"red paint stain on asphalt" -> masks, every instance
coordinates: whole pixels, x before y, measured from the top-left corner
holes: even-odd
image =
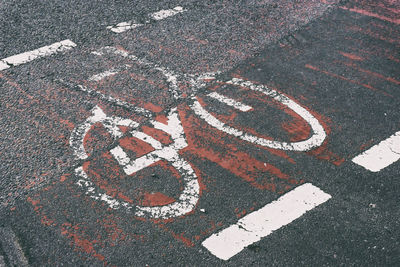
[[[27,201],[33,205],[34,206],[34,210],[36,211],[41,207],[38,207],[38,205],[40,202],[40,200],[35,200],[30,197],[29,198],[28,196]]]
[[[158,113],[162,111],[163,110],[162,108],[151,103],[147,103],[144,105],[144,109],[145,108],[151,111]]]
[[[352,60],[359,61],[364,61],[364,58],[361,57],[354,54],[342,52],[338,52],[345,57],[346,57]]]
[[[168,123],[168,118],[164,115],[157,115],[155,118],[155,120],[159,122],[167,125]]]
[[[121,199],[126,202],[131,203],[131,204],[134,203],[134,200],[130,198],[124,194],[120,192],[117,194],[117,196],[120,200]]]
[[[329,150],[327,146],[328,142],[324,142],[321,146],[311,151],[307,152],[307,154],[314,156],[319,159],[328,161],[337,166],[339,166],[346,161],[345,160],[345,159],[334,153]]]
[[[210,220],[209,223],[210,226],[206,229],[202,230],[199,235],[195,235],[194,238],[197,241],[203,238],[203,237],[207,237],[214,233],[217,228],[218,225],[219,227],[223,225],[221,222],[217,223],[216,224],[214,220]],[[199,217],[201,220],[205,220],[205,216],[203,215]]]
[[[99,260],[104,262],[105,265],[109,265],[104,261],[105,257],[101,254],[97,253],[94,247],[94,245],[100,243],[96,240],[91,241],[85,238],[83,235],[79,234],[79,230],[80,230],[79,226],[75,225],[73,225],[70,223],[63,223],[61,227],[61,234],[69,238],[70,239],[72,239],[71,244],[75,246],[76,249],[92,255]]]
[[[360,146],[360,151],[365,151],[366,149],[371,147],[376,141],[373,139],[369,140],[369,141],[365,143]]]
[[[141,205],[148,206],[161,206],[166,205],[172,203],[176,201],[175,199],[165,195],[163,193],[157,192],[153,193],[145,192],[145,193],[142,200],[141,201]]]
[[[344,65],[348,66],[353,68],[370,76],[372,76],[389,82],[393,83],[397,85],[400,85],[400,81],[395,79],[391,77],[388,77],[384,76],[381,74],[368,70],[362,68],[353,63],[343,62]]]
[[[340,8],[351,11],[352,12],[358,13],[363,15],[380,19],[388,22],[396,24],[400,24],[400,19],[394,19],[371,12],[364,9],[354,8],[340,7]]]
[[[90,161],[87,161],[82,165],[84,170],[87,174],[92,180],[100,189],[104,190],[106,194],[110,196],[115,198],[118,194],[122,192],[122,191],[114,182],[112,185],[108,182],[115,177],[119,177],[119,173],[115,173],[112,169],[109,172],[105,173],[101,170],[95,169],[95,167],[90,165],[96,165]],[[104,168],[107,168],[107,163],[104,164]],[[110,170],[109,167],[108,170]]]
[[[302,119],[297,115],[292,121],[290,121],[282,123],[282,128],[286,131],[288,132],[289,136],[291,136],[290,141],[292,142],[296,142],[308,139],[310,137],[311,129],[310,125]],[[293,112],[292,116],[296,114],[297,113]]]
[[[120,146],[126,150],[134,152],[136,157],[140,157],[153,151],[154,151],[154,148],[149,144],[137,138],[126,136],[128,137],[121,138],[119,141]]]
[[[83,145],[88,156],[91,156],[93,152],[98,151],[96,150],[101,150],[105,147],[106,147],[114,141],[109,133],[102,124],[103,123],[98,122],[91,126],[91,127],[87,134],[84,136],[83,141]]]
[[[30,197],[28,197],[27,200],[34,208],[34,210],[39,217],[41,221],[42,224],[46,226],[54,226],[56,225],[54,221],[54,220],[48,218],[41,210],[43,206],[38,204],[40,203],[40,200],[35,200]]]
[[[162,143],[162,144],[167,145],[172,143],[172,141],[169,134],[168,134],[163,131],[150,127],[146,126],[142,126],[142,131],[147,134],[151,136]]]
[[[175,239],[180,241],[187,247],[194,247],[195,245],[190,239],[184,236],[184,233],[179,233],[179,234],[166,227],[164,224],[160,223],[157,223],[155,224],[166,232],[172,235]]]
[[[244,214],[245,216],[247,212],[246,209],[244,209],[240,211],[240,209],[238,208],[236,208],[235,211],[237,218],[240,218],[244,216]]]
[[[120,228],[115,220],[112,215],[110,215],[100,220],[101,219],[96,220],[101,223],[111,240],[115,242],[110,242],[111,247],[112,246],[116,246],[118,244],[114,241],[123,241],[127,239],[128,235]],[[140,239],[140,236],[136,236],[139,237]]]
[[[316,71],[323,73],[329,76],[343,80],[354,84],[359,85],[372,90],[375,91],[379,92],[385,95],[386,96],[393,97],[392,95],[384,91],[373,87],[367,84],[361,83],[357,81],[353,80],[337,74],[324,70],[318,68],[309,64],[306,64],[305,67],[310,69]]]
[[[264,190],[265,189],[274,192],[282,190],[277,190],[277,185],[283,181],[274,181],[274,177],[290,183],[283,188],[288,189],[287,186],[291,187],[291,183],[297,184],[297,180],[291,179],[289,175],[284,173],[278,168],[271,164],[259,161],[245,153],[239,151],[234,145],[225,143],[221,137],[215,137],[209,133],[208,127],[202,127],[198,120],[191,116],[186,115],[187,109],[184,111],[180,111],[180,115],[185,131],[189,146],[184,150],[203,158],[205,158],[219,165],[230,172],[242,178],[256,188]],[[270,173],[273,176],[268,178],[263,177],[261,182],[255,179],[259,178],[261,173],[265,173],[266,172]],[[224,147],[224,151],[217,151],[216,147]],[[206,144],[198,140],[203,140],[207,142]]]

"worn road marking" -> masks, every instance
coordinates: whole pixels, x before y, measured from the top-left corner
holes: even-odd
[[[357,164],[373,172],[377,172],[397,161],[400,159],[400,130],[387,139],[372,147],[366,151],[359,155],[355,157],[352,161]]]
[[[98,82],[110,76],[112,76],[119,73],[120,72],[129,68],[132,66],[127,64],[120,67],[111,69],[110,69],[98,74],[92,75],[88,80],[92,82]]]
[[[28,262],[25,256],[21,247],[18,242],[18,240],[11,228],[7,227],[0,227],[0,243],[3,250],[6,255],[8,261],[11,267],[12,266],[28,266]]]
[[[284,142],[269,140],[249,134],[235,128],[229,126],[219,120],[214,116],[204,109],[196,98],[194,102],[191,106],[192,110],[200,117],[212,126],[226,133],[237,137],[243,140],[259,145],[275,149],[294,151],[307,151],[319,146],[323,143],[326,137],[326,134],[323,127],[318,120],[307,110],[288,97],[274,90],[268,88],[262,85],[256,85],[250,82],[235,78],[234,78],[226,83],[247,88],[251,90],[260,92],[270,97],[284,105],[296,113],[306,121],[310,125],[313,132],[312,136],[305,140],[297,142]]]
[[[181,13],[185,11],[181,6],[178,6],[172,9],[162,10],[153,13],[149,15],[152,19],[157,20],[161,20],[175,15]]]
[[[65,40],[60,42],[59,42],[30,51],[19,54],[5,58],[0,60],[0,70],[8,68],[11,66],[15,66],[30,62],[38,58],[44,57],[71,49],[77,45],[70,40]]]
[[[219,94],[217,92],[213,92],[209,94],[208,95],[208,96],[217,100],[243,112],[251,111],[252,107],[239,102],[235,100]]]
[[[141,115],[145,117],[150,118],[153,116],[151,112],[149,110],[139,107],[127,102],[114,97],[110,95],[107,95],[82,85],[74,85],[70,83],[63,80],[56,80],[62,84],[93,96],[99,97],[99,99],[106,101],[110,103],[127,109],[131,111]]]
[[[132,20],[131,21],[123,22],[119,23],[114,26],[108,26],[107,29],[108,29],[115,33],[121,33],[150,23],[150,20],[146,21],[143,25],[143,23],[138,23]],[[172,9],[162,10],[152,13],[149,14],[148,17],[156,21],[164,19],[175,15],[186,11],[180,6],[178,6]]]
[[[84,144],[84,139],[87,134],[95,123],[102,123],[106,129],[111,135],[115,139],[123,136],[123,134],[118,126],[124,126],[134,128],[138,128],[139,124],[129,119],[125,119],[118,117],[112,116],[108,116],[104,113],[100,107],[96,106],[92,111],[92,116],[86,119],[86,121],[74,129],[70,137],[70,145],[73,149],[75,156],[80,159],[86,159],[88,156],[85,149]]]
[[[129,21],[127,22],[123,22],[116,24],[118,25],[112,26],[108,26],[107,29],[110,29],[112,32],[117,33],[121,33],[129,30],[132,29],[136,28],[140,26],[142,26],[145,24],[135,23],[133,21]]]
[[[179,99],[182,97],[180,87],[179,89],[178,83],[183,81],[189,82],[192,86],[192,96],[201,88],[206,86],[206,80],[214,80],[216,76],[221,72],[210,72],[199,74],[183,74],[177,73],[173,71],[166,67],[161,66],[145,59],[141,59],[136,56],[115,47],[110,47],[106,46],[108,47],[103,47],[96,51],[90,52],[93,54],[98,56],[102,56],[109,53],[121,56],[122,57],[127,58],[143,66],[149,67],[162,73],[164,76],[168,85],[168,91],[175,99]],[[99,77],[105,75],[103,74],[97,74],[91,77]],[[116,71],[112,69],[108,71],[110,72]],[[101,92],[97,94],[101,96]],[[90,89],[85,89],[86,92]],[[93,93],[96,93],[93,89]],[[79,87],[82,89],[82,86]],[[104,94],[102,97],[104,98]]]
[[[73,149],[76,156],[80,159],[87,159],[88,157],[84,147],[83,140],[90,130],[93,124],[101,122],[114,138],[122,137],[122,133],[118,126],[120,125],[129,126],[133,128],[130,133],[135,137],[151,145],[155,150],[145,155],[134,160],[131,160],[122,148],[118,145],[110,151],[127,175],[131,175],[161,160],[166,160],[179,172],[182,178],[183,189],[179,197],[175,202],[161,206],[135,206],[130,203],[118,200],[104,193],[100,193],[96,187],[89,179],[87,174],[82,166],[75,169],[75,173],[80,178],[76,184],[85,189],[87,195],[94,199],[104,201],[111,209],[118,209],[122,207],[128,210],[133,209],[135,216],[144,217],[148,217],[156,219],[165,219],[182,216],[192,211],[195,207],[199,199],[200,191],[200,186],[196,175],[190,164],[179,155],[179,151],[188,145],[185,138],[184,131],[179,118],[176,108],[172,109],[168,116],[167,124],[161,123],[157,121],[150,121],[154,128],[163,131],[171,136],[173,143],[167,146],[162,146],[162,144],[151,136],[139,131],[135,130],[139,125],[135,122],[130,120],[112,116],[107,116],[97,105],[92,112],[92,116],[80,125],[75,128],[70,139],[70,144]]]
[[[331,198],[331,196],[312,184],[307,183],[298,187],[282,196],[277,200],[256,211],[249,214],[239,220],[236,224],[232,225],[218,233],[212,235],[204,241],[202,243],[212,254],[223,260],[227,260],[241,251],[246,247],[260,240],[273,232],[297,219],[308,211],[325,202]]]

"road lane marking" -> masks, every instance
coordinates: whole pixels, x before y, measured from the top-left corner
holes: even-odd
[[[388,166],[400,159],[400,131],[399,131],[385,140],[365,151],[361,154],[352,159],[353,162],[373,172],[378,172]]]
[[[220,93],[215,92],[211,92],[213,93],[208,94],[208,96],[217,100],[243,112],[246,112],[252,110],[252,107],[239,102],[235,100],[219,94]]]
[[[226,83],[247,88],[251,90],[260,92],[270,97],[284,105],[296,113],[310,125],[313,132],[312,136],[305,140],[297,142],[285,142],[270,140],[250,134],[229,126],[222,122],[202,107],[198,100],[194,97],[194,101],[191,107],[195,114],[204,120],[210,125],[226,133],[237,137],[243,140],[266,147],[283,150],[294,151],[307,151],[319,146],[323,143],[326,137],[326,134],[323,127],[318,120],[307,110],[288,97],[274,90],[262,85],[256,85],[249,81],[245,81],[236,77]]]
[[[179,151],[188,145],[186,141],[184,131],[176,108],[172,108],[167,118],[167,124],[161,123],[157,121],[151,121],[155,129],[162,130],[171,136],[173,143],[163,147],[161,143],[152,137],[142,132],[135,130],[130,131],[133,136],[151,145],[155,150],[145,155],[134,160],[131,160],[122,148],[118,145],[110,151],[127,175],[131,175],[161,160],[166,160],[178,171],[182,178],[183,189],[178,199],[172,203],[160,206],[144,206],[136,205],[116,199],[104,193],[98,192],[99,189],[90,181],[88,176],[82,165],[75,169],[75,173],[79,178],[76,183],[86,191],[85,194],[91,198],[105,202],[110,208],[117,209],[124,208],[128,210],[133,209],[135,216],[142,217],[149,217],[155,219],[167,219],[184,215],[190,212],[195,208],[200,196],[200,187],[197,176],[189,163],[179,155]],[[76,156],[80,159],[87,159],[88,157],[83,144],[85,137],[95,123],[101,122],[114,138],[122,137],[122,133],[118,127],[119,125],[130,126],[135,129],[140,125],[130,120],[112,116],[107,116],[98,106],[92,111],[93,115],[75,129],[70,140],[70,144],[73,149]]]
[[[114,75],[117,74],[122,71],[127,69],[132,66],[127,64],[117,68],[113,68],[105,71],[104,72],[93,75],[87,80],[93,82],[98,82],[106,78]]]
[[[0,60],[0,71],[3,70],[10,68],[10,65],[6,64],[7,63],[2,60]]]
[[[191,95],[193,96],[199,89],[204,87],[207,85],[206,80],[214,80],[220,72],[210,72],[199,74],[187,74],[177,73],[167,67],[163,67],[155,63],[149,61],[145,59],[141,59],[136,56],[115,47],[106,46],[99,49],[99,50],[91,52],[93,54],[97,56],[103,56],[110,53],[129,59],[143,66],[151,68],[160,72],[164,75],[165,79],[168,84],[168,92],[176,99],[182,98],[181,91],[178,84],[180,82],[189,82],[192,86],[193,91]],[[113,69],[108,71],[113,72]]]
[[[262,208],[243,217],[236,223],[223,230],[218,233],[212,235],[201,243],[202,245],[210,251],[215,256],[223,260],[227,260],[243,250],[246,247],[260,240],[273,232],[297,219],[307,212],[330,199],[331,196],[312,184],[308,183],[298,187],[282,196],[277,200],[266,205]]]
[[[85,93],[89,95],[98,97],[100,99],[110,103],[124,108],[143,116],[147,118],[149,118],[153,117],[153,114],[148,110],[144,108],[138,107],[128,102],[119,99],[109,95],[104,94],[95,90],[82,85],[75,85],[69,82],[65,81],[61,79],[56,80],[62,84],[69,87],[74,89]]]
[[[108,26],[107,29],[108,29],[115,33],[120,33],[139,27],[143,26],[150,23],[151,21],[149,20],[144,23],[138,23],[133,20],[129,20],[131,21],[123,22],[119,23],[114,26]],[[180,6],[176,7],[172,9],[162,10],[152,13],[149,14],[148,17],[156,21],[165,19],[172,16],[187,11]]]
[[[120,146],[115,147],[114,149],[110,150],[111,153],[123,168],[127,175],[131,175],[142,169],[143,169],[163,159],[170,161],[178,157],[177,152],[188,145],[184,136],[184,131],[177,114],[176,115],[176,107],[168,117],[168,125],[155,121],[151,121],[155,129],[161,130],[169,134],[173,140],[173,144],[163,147],[161,143],[145,133],[141,133],[135,130],[131,131],[132,136],[137,138],[151,145],[156,150],[134,160],[129,159],[127,155]]]
[[[11,66],[15,66],[27,63],[36,59],[52,55],[58,53],[66,51],[76,47],[76,44],[70,40],[67,39],[62,41],[30,51],[19,54],[5,58],[0,60],[0,70],[8,68]]]
[[[80,159],[85,159],[89,157],[85,149],[84,144],[84,139],[94,124],[98,123],[102,123],[106,129],[114,139],[119,138],[123,136],[123,134],[118,126],[124,126],[134,128],[138,128],[139,124],[129,119],[124,119],[119,117],[111,116],[107,116],[100,107],[96,106],[92,111],[92,115],[83,123],[74,129],[70,137],[70,145],[73,149],[75,156]]]
[[[108,26],[107,29],[108,29],[115,33],[121,33],[144,25],[145,24],[135,23],[133,21],[129,21],[127,22],[123,22],[116,24],[118,25],[112,26]]]
[[[175,15],[181,13],[185,11],[181,6],[178,6],[172,9],[162,10],[153,13],[149,15],[152,19],[157,20],[161,20]]]

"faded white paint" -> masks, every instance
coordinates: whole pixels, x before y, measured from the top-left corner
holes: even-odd
[[[19,54],[5,58],[0,61],[0,70],[2,70],[10,67],[10,65],[15,66],[30,62],[36,59],[48,56],[69,50],[75,47],[77,45],[69,39],[59,42],[46,46],[30,51]]]
[[[211,236],[202,242],[202,245],[208,249],[215,256],[223,260],[227,260],[243,250],[246,247],[260,240],[273,232],[297,219],[308,211],[325,202],[332,197],[313,185],[308,183],[300,186],[282,196],[277,200],[266,205],[262,208],[243,217],[238,222],[219,232]]]
[[[235,100],[222,95],[216,92],[211,92],[213,93],[209,93],[208,96],[217,100],[227,105],[239,110],[243,112],[246,112],[252,110],[252,107],[244,104]]]
[[[5,62],[1,60],[0,61],[0,71],[3,70],[10,68],[10,66]]]
[[[394,134],[387,139],[372,147],[366,151],[359,155],[355,157],[352,161],[368,170],[373,172],[377,172],[397,161],[400,159],[400,131]]]
[[[122,133],[118,126],[125,126],[135,128],[139,126],[139,124],[129,119],[123,119],[119,117],[109,116],[106,115],[98,105],[92,111],[92,116],[86,119],[86,121],[75,128],[72,133],[70,137],[70,145],[73,150],[75,155],[80,159],[86,159],[88,156],[84,147],[84,139],[87,134],[94,124],[99,123],[103,124],[106,129],[111,135],[114,139],[122,137]]]
[[[139,132],[135,130],[131,132],[133,136],[153,146],[155,150],[139,158],[133,160],[129,159],[127,155],[119,145],[110,151],[115,158],[123,168],[126,174],[130,175],[155,163],[162,159],[169,161],[173,161],[179,158],[178,151],[186,147],[187,145],[184,135],[184,131],[181,125],[175,108],[173,109],[168,117],[168,123],[164,124],[156,121],[151,121],[155,128],[163,131],[172,136],[173,143],[167,146],[163,147],[161,143],[150,136],[144,133]]]
[[[145,59],[141,59],[136,56],[129,53],[123,50],[113,47],[106,46],[98,50],[91,53],[100,56],[109,53],[121,56],[122,57],[127,58],[143,66],[156,70],[160,71],[164,76],[168,85],[169,89],[169,93],[176,99],[182,98],[182,94],[179,87],[179,82],[185,81],[192,85],[192,90],[191,94],[193,95],[201,88],[207,85],[206,80],[212,80],[221,72],[209,72],[201,74],[179,74],[172,70],[166,67],[161,66]]]
[[[161,206],[134,206],[129,203],[117,200],[104,193],[99,193],[97,188],[88,179],[88,177],[82,167],[76,168],[76,175],[80,177],[77,184],[85,189],[87,195],[94,199],[102,201],[108,205],[111,209],[118,209],[122,207],[133,210],[136,216],[160,219],[166,219],[181,216],[190,212],[194,209],[198,201],[200,192],[200,187],[195,173],[189,163],[180,157],[179,151],[187,146],[184,133],[176,108],[171,110],[168,116],[167,125],[156,121],[151,121],[154,127],[167,133],[171,136],[173,143],[167,146],[163,146],[160,142],[145,133],[134,130],[130,131],[133,136],[151,145],[156,150],[134,160],[130,159],[122,147],[118,146],[110,150],[111,153],[124,170],[127,175],[131,175],[161,160],[167,160],[181,175],[184,187],[179,197],[175,202]],[[129,126],[135,129],[139,126],[137,123],[130,120],[107,116],[98,106],[92,111],[93,115],[86,120],[83,124],[76,128],[71,136],[70,143],[77,157],[81,159],[87,158],[87,154],[83,145],[83,140],[86,135],[94,124],[98,122],[102,123],[114,138],[123,137],[117,125]]]
[[[75,88],[80,90],[81,91],[91,95],[95,95],[99,97],[99,98],[108,102],[127,109],[148,118],[152,117],[152,113],[146,109],[139,107],[127,102],[116,98],[109,95],[106,95],[102,93],[92,89],[88,88],[85,86],[81,85],[77,85]]]
[[[194,102],[191,107],[195,113],[209,124],[217,129],[246,141],[259,145],[275,149],[297,151],[307,151],[312,149],[321,145],[326,138],[326,134],[323,127],[319,122],[312,114],[288,97],[274,90],[268,88],[262,85],[256,85],[250,82],[235,78],[234,78],[226,83],[244,87],[254,91],[258,91],[270,97],[291,109],[306,121],[310,125],[313,132],[312,136],[306,140],[297,142],[284,142],[269,140],[252,135],[227,125],[219,120],[203,108],[196,98],[194,98]]]
[[[85,194],[92,198],[96,200],[99,200],[103,202],[108,206],[113,209],[118,209],[122,207],[123,207],[129,210],[132,208],[128,202],[120,201],[117,200],[111,197],[104,193],[99,193],[96,189],[97,187],[89,180],[88,176],[84,170],[82,166],[75,169],[75,173],[79,178],[79,180],[75,183],[79,186],[85,189]]]
[[[113,68],[97,74],[91,76],[88,80],[92,82],[98,82],[106,78],[114,75],[117,74],[122,71],[127,69],[132,66],[127,64],[117,68]]]
[[[192,211],[198,201],[199,197],[200,189],[197,177],[189,163],[182,159],[178,151],[188,146],[184,136],[184,131],[179,119],[176,109],[172,109],[168,117],[167,125],[156,121],[151,121],[154,127],[167,133],[171,136],[173,143],[167,146],[163,147],[161,143],[147,134],[136,131],[131,132],[133,136],[153,146],[155,150],[139,158],[133,160],[129,158],[123,149],[119,145],[110,151],[110,152],[123,168],[127,175],[132,175],[138,171],[143,169],[161,160],[165,160],[171,163],[173,167],[177,169],[182,176],[184,188],[179,198],[176,202],[166,205],[158,207],[153,207],[137,206],[135,215],[143,217],[160,218],[164,219],[168,218],[181,216]]]
[[[116,33],[121,33],[144,25],[145,24],[136,23],[132,21],[127,21],[129,22],[123,22],[119,23],[115,26],[109,26],[106,28]]]
[[[152,19],[158,21],[158,20],[162,20],[186,11],[180,6],[178,6],[172,9],[162,10],[152,13],[151,12],[148,16]],[[114,26],[109,26],[106,28],[116,33],[121,33],[150,23],[150,20],[146,21],[144,24],[138,23],[132,20],[131,21],[123,22],[119,23]]]
[[[157,20],[161,20],[175,15],[187,11],[180,6],[178,6],[172,9],[162,10],[153,13],[149,15],[152,19]]]

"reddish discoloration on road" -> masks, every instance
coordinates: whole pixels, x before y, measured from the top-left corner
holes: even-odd
[[[269,190],[273,192],[285,190],[289,190],[292,186],[291,184],[297,184],[296,180],[290,178],[290,176],[284,173],[272,164],[259,161],[247,154],[239,151],[235,146],[227,141],[230,136],[217,130],[206,124],[199,119],[190,114],[188,109],[182,109],[180,113],[185,131],[189,145],[184,151],[189,151],[194,154],[207,159],[217,164],[248,182],[256,188]],[[270,173],[271,177],[279,178],[276,182],[272,182],[275,178],[264,178],[260,181],[255,178],[266,172]]]
[[[318,71],[325,74],[330,76],[336,78],[346,81],[347,81],[354,84],[359,85],[372,90],[375,91],[379,92],[387,96],[393,97],[394,96],[382,90],[372,87],[371,85],[356,81],[334,73],[324,70],[309,64],[306,64],[305,67],[310,69],[313,70]]]
[[[77,225],[73,225],[70,223],[64,223],[61,227],[61,234],[72,240],[71,243],[75,248],[93,256],[94,257],[104,262],[104,266],[109,264],[105,261],[105,257],[101,254],[97,253],[94,247],[100,241],[96,240],[90,240],[86,238],[80,233],[81,231],[79,226]]]
[[[373,1],[375,0],[354,0],[351,1],[341,8],[367,16],[373,17],[391,23],[396,24],[400,24],[400,18],[399,20],[400,12],[400,2],[393,0]]]

